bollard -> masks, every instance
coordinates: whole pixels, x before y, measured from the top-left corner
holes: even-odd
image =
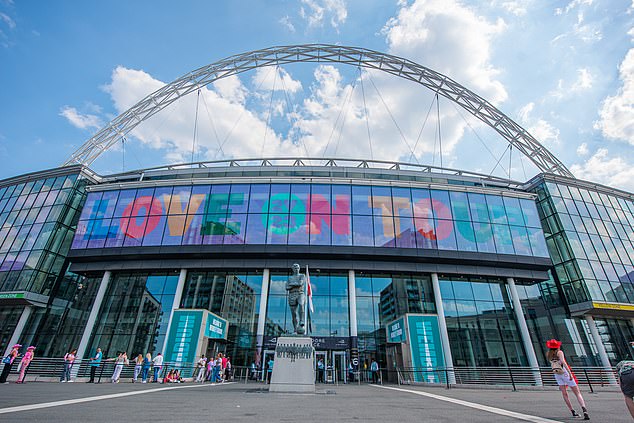
[[[446,389],[450,389],[449,376],[449,372],[447,368],[444,369],[445,375],[446,385]]]

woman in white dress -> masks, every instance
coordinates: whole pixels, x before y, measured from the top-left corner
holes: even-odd
[[[573,417],[577,417],[580,415],[574,410],[568,395],[567,389],[569,387],[575,395],[582,409],[584,420],[589,420],[589,415],[587,411],[585,402],[577,385],[576,379],[565,359],[564,353],[560,348],[562,342],[552,339],[546,342],[548,350],[547,357],[552,369],[554,377],[562,394],[563,398]]]

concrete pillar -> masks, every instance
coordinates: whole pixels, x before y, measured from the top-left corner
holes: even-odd
[[[447,327],[445,318],[444,309],[437,273],[432,273],[431,276],[434,298],[437,312],[439,329],[443,351],[445,366],[448,370],[448,380],[450,384],[456,384],[456,380],[454,371],[453,362]]]
[[[348,275],[348,286],[349,308],[350,330],[350,337],[358,337],[357,318],[356,295],[356,287],[355,270],[349,270]]]
[[[27,304],[24,308],[17,323],[6,349],[3,355],[4,358],[11,352],[12,346],[18,343],[28,320],[33,311],[34,307]],[[28,347],[28,345],[23,345],[23,347]]]
[[[80,343],[77,349],[77,353],[76,357],[79,359],[83,359],[85,355],[89,340],[94,328],[98,314],[100,309],[111,278],[111,271],[105,271],[101,281],[85,327],[83,333]],[[73,366],[75,373],[79,370],[79,366]]]
[[[263,366],[262,359],[263,340],[265,332],[266,316],[268,300],[268,294],[270,282],[270,269],[263,269],[262,280],[262,285],[257,326],[256,333],[256,355],[257,353],[256,362],[257,364]]]
[[[539,363],[536,356],[528,328],[515,283],[513,278],[508,277],[507,281],[516,318],[520,331],[521,336],[525,351],[537,386],[541,386],[543,385],[539,368]]]
[[[589,315],[584,316],[590,330],[592,337],[600,358],[601,363],[604,368],[608,373],[608,379],[610,384],[617,384],[616,379],[612,373],[612,366],[610,362],[602,340],[593,317],[594,316]]]
[[[170,313],[169,319],[167,325],[166,334],[161,347],[161,351],[164,357],[165,353],[166,342],[169,336],[173,315],[175,310],[179,308],[187,276],[187,269],[182,268],[180,272],[175,294],[174,299]]]

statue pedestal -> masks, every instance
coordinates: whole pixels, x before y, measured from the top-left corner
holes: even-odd
[[[278,337],[276,348],[273,368],[269,390],[271,392],[300,393],[315,392],[315,366],[314,361],[315,355],[315,351],[310,337],[295,336],[288,336],[284,337]]]

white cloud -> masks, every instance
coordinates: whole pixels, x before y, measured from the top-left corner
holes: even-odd
[[[76,108],[68,106],[64,106],[60,111],[59,115],[64,117],[74,126],[80,129],[99,128],[103,125],[102,121],[98,116],[91,114],[83,114],[79,112]]]
[[[502,19],[492,23],[455,0],[417,0],[410,5],[402,7],[395,18],[390,19],[383,29],[391,52],[423,64],[448,76],[475,91],[494,104],[499,104],[507,99],[507,93],[501,82],[495,79],[500,71],[496,69],[491,61],[491,44],[493,39],[504,32],[506,25]]]
[[[299,91],[303,88],[301,82],[293,79],[287,71],[280,67],[273,68],[269,67],[264,68],[257,68],[253,77],[253,82],[259,89],[271,91],[272,90],[281,91],[285,91],[289,93],[294,93]]]
[[[585,156],[590,153],[589,152],[589,151],[587,143],[582,143],[577,149],[576,151],[577,155],[581,156]]]
[[[564,79],[557,80],[557,88],[548,93],[548,96],[555,98],[557,100],[562,100],[578,94],[584,91],[591,89],[595,78],[587,68],[579,68],[577,71],[577,78],[571,83],[567,84]]]
[[[516,0],[512,1],[503,1],[500,6],[509,13],[515,16],[525,16],[528,12],[528,7],[534,2],[531,0]]]
[[[329,23],[333,28],[338,29],[347,20],[347,9],[344,0],[302,0],[302,6],[300,9],[300,17],[307,21],[309,27],[322,27],[324,24],[324,20],[329,19]]]
[[[296,32],[296,31],[295,27],[291,21],[290,17],[287,15],[283,17],[278,21],[278,22],[287,29],[291,32]]]
[[[634,189],[634,163],[629,163],[621,157],[609,157],[608,150],[604,148],[600,148],[585,162],[581,164],[574,164],[570,169],[576,177],[601,183],[610,186],[627,190],[633,193]]]
[[[197,125],[198,135],[195,160],[237,157],[248,157],[297,155],[297,147],[281,138],[254,112],[246,108],[249,93],[236,76],[220,80],[211,85],[200,89],[200,102],[195,93],[183,97],[133,129],[130,134],[151,148],[165,150],[165,159],[171,162],[185,162],[190,160],[193,141],[194,116],[197,106],[199,114]],[[165,85],[162,81],[156,79],[144,71],[129,69],[119,66],[113,72],[111,82],[104,88],[110,95],[118,112],[122,113],[150,93]]]
[[[221,97],[231,102],[243,105],[244,104],[249,93],[248,89],[243,85],[241,81],[237,76],[233,75],[213,82],[213,86],[217,94]]]
[[[532,116],[535,105],[532,101],[519,110],[518,115],[519,123],[542,144],[546,145],[548,144],[553,145],[559,143],[560,131],[543,118],[536,118]]]
[[[599,112],[600,119],[594,125],[595,129],[599,129],[606,138],[625,141],[634,146],[634,48],[628,51],[623,61],[619,67],[619,77],[622,83],[616,94],[605,99]]]
[[[579,91],[588,89],[592,88],[594,78],[590,72],[587,68],[581,68],[577,70],[578,74],[578,78],[572,86],[572,91]]]
[[[560,15],[569,13],[572,9],[578,8],[582,6],[590,6],[593,4],[593,0],[573,0],[564,8],[557,8],[555,9],[555,13],[556,15]]]
[[[4,22],[9,28],[10,29],[15,29],[16,25],[15,21],[9,16],[7,14],[0,12],[0,21]]]

